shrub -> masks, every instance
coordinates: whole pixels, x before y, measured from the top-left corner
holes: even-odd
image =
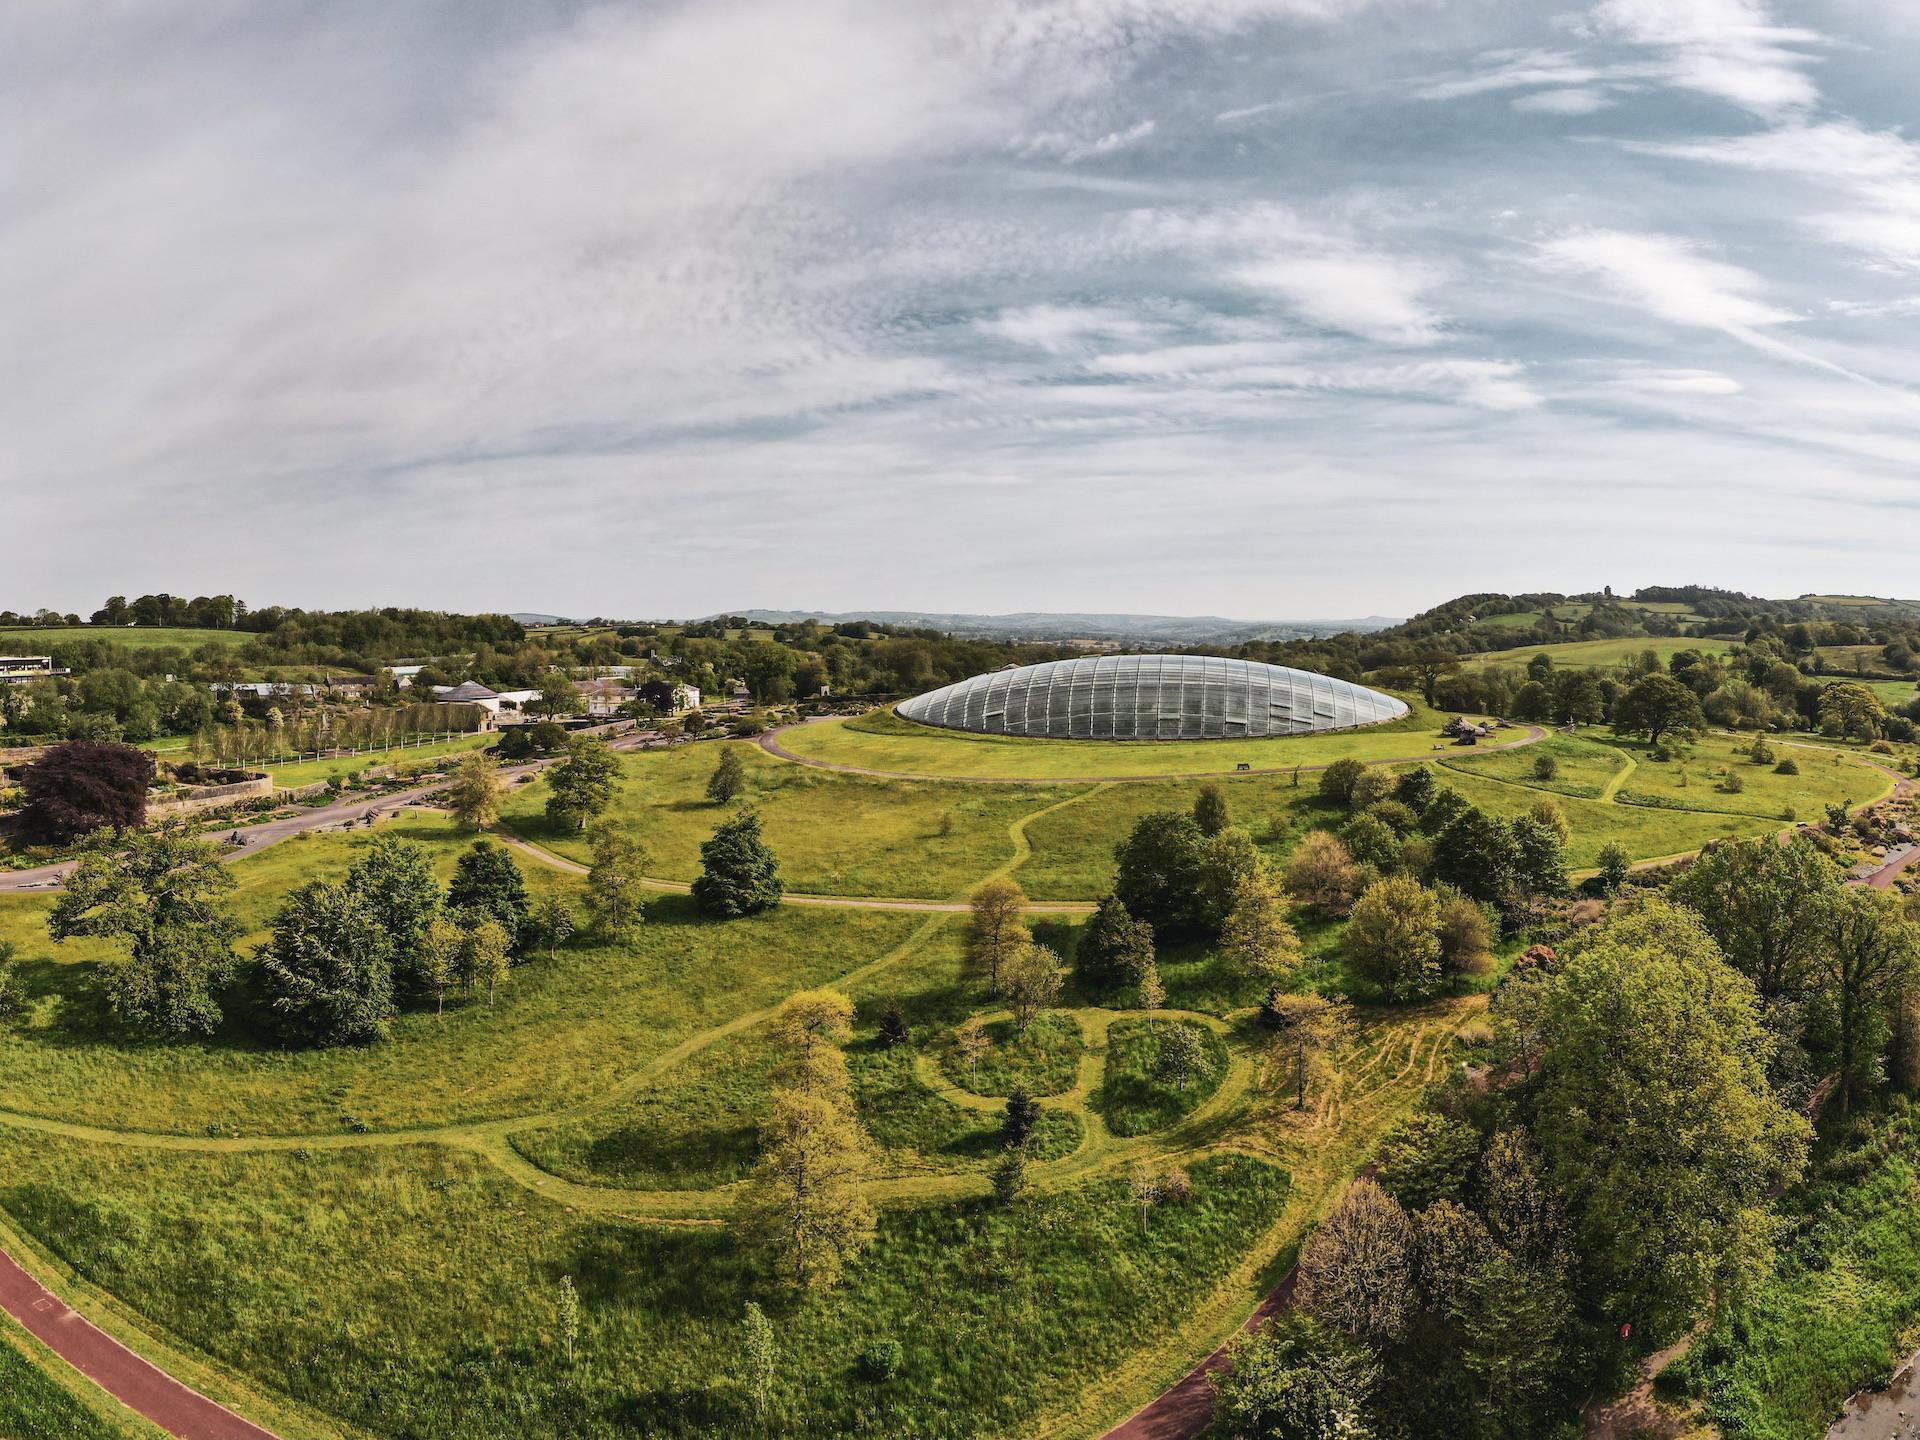
[[[992,1174],[993,1194],[1001,1205],[1011,1205],[1021,1197],[1027,1186],[1026,1168],[1024,1154],[1017,1146],[1007,1150],[995,1167]]]
[[[1774,768],[1774,773],[1785,775],[1798,775],[1800,771],[1798,764],[1791,756],[1779,761]]]
[[[897,998],[890,997],[884,1004],[878,1023],[878,1033],[882,1046],[892,1048],[906,1042],[909,1037],[909,1029],[907,1021]]]
[[[1332,763],[1321,775],[1318,790],[1319,797],[1324,801],[1345,807],[1351,804],[1356,784],[1368,768],[1360,761],[1349,757]]]
[[[1756,737],[1748,751],[1750,762],[1756,765],[1764,765],[1773,763],[1776,758],[1776,753],[1770,745],[1762,738]]]
[[[1315,830],[1307,834],[1289,859],[1285,873],[1287,890],[1304,905],[1324,916],[1343,916],[1351,907],[1360,887],[1360,873],[1351,855],[1340,840],[1327,832]]]
[[[1744,782],[1741,776],[1735,771],[1729,771],[1721,778],[1718,789],[1724,793],[1733,794],[1741,793],[1744,788]]]
[[[898,1340],[886,1339],[877,1342],[867,1348],[860,1357],[859,1370],[861,1377],[871,1383],[884,1383],[896,1378],[903,1362],[903,1348]]]
[[[1363,811],[1395,794],[1397,786],[1396,777],[1387,770],[1366,766],[1354,781],[1348,801],[1350,808],[1356,812]]]
[[[1533,767],[1533,773],[1536,779],[1547,781],[1555,779],[1558,773],[1558,763],[1555,757],[1549,754],[1543,754],[1536,757]]]
[[[1191,1180],[1187,1171],[1180,1168],[1174,1168],[1161,1178],[1158,1187],[1158,1198],[1163,1203],[1181,1204],[1186,1202],[1191,1196]]]

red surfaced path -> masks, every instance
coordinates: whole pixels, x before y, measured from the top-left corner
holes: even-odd
[[[0,1251],[0,1306],[53,1351],[125,1405],[181,1440],[278,1440],[272,1433],[242,1418],[157,1369],[71,1309],[19,1267],[4,1251]]]

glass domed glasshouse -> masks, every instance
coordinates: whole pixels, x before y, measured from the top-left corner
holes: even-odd
[[[939,727],[981,733],[1076,739],[1192,739],[1261,738],[1350,729],[1392,721],[1407,715],[1409,707],[1395,698],[1351,683],[1289,668],[1227,658],[1173,655],[1104,655],[1018,667],[977,676],[902,702],[896,712],[908,719]]]

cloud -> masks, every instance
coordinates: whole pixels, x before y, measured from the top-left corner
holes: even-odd
[[[1232,271],[1232,278],[1250,289],[1275,295],[1305,322],[1391,345],[1428,345],[1440,338],[1442,319],[1422,299],[1434,279],[1423,267],[1376,255],[1337,255],[1275,257],[1242,266]]]
[[[1608,282],[1619,297],[1670,323],[1740,333],[1791,321],[1794,316],[1753,297],[1764,283],[1751,272],[1703,256],[1684,242],[1668,236],[1597,230],[1568,235],[1545,245],[1546,254],[1554,260]]]
[[[1512,100],[1512,107],[1521,112],[1581,116],[1596,113],[1615,104],[1613,97],[1604,91],[1588,87],[1544,90]]]
[[[1053,131],[1031,137],[1016,144],[1019,153],[1031,157],[1053,157],[1070,164],[1091,158],[1105,156],[1137,144],[1151,136],[1156,128],[1156,122],[1149,118],[1123,130],[1111,131],[1095,137],[1081,138],[1067,132]]]
[[[1602,0],[1590,14],[1591,29],[1597,35],[1662,53],[1669,83],[1720,98],[1762,115],[1803,110],[1817,103],[1818,90],[1804,72],[1811,59],[1807,49],[1824,43],[1817,31],[1776,25],[1761,0]]]

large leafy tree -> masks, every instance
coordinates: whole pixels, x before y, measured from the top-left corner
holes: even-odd
[[[1207,838],[1191,815],[1162,810],[1143,816],[1116,849],[1115,893],[1133,917],[1148,922],[1162,939],[1191,938],[1207,930]]]
[[[474,751],[466,756],[456,769],[454,780],[446,793],[448,802],[458,821],[467,829],[477,831],[490,828],[499,818],[501,791],[497,770],[493,757]]]
[[[1813,1010],[1816,1030],[1824,1032],[1836,1077],[1835,1098],[1841,1113],[1848,1112],[1855,1097],[1882,1079],[1884,1056],[1897,1003],[1920,980],[1920,928],[1905,917],[1893,896],[1873,889],[1847,889],[1825,910],[1826,932],[1816,961],[1819,996]]]
[[[1154,961],[1153,930],[1146,922],[1134,920],[1118,897],[1110,893],[1102,898],[1082,932],[1074,953],[1075,969],[1082,980],[1099,989],[1132,982]]]
[[[1410,876],[1390,876],[1370,886],[1355,905],[1341,942],[1349,967],[1380,989],[1382,998],[1388,1002],[1426,997],[1437,987],[1440,977],[1440,903],[1435,894]]]
[[[55,746],[25,770],[21,783],[26,802],[21,814],[22,829],[32,839],[61,845],[93,831],[109,828],[137,828],[145,822],[147,793],[156,767],[152,753],[127,745],[78,740]]]
[[[349,869],[345,885],[367,902],[392,943],[392,961],[397,979],[409,987],[420,987],[420,962],[426,930],[441,909],[441,889],[425,847],[392,835],[379,835],[371,841]]]
[[[1613,729],[1620,735],[1644,735],[1651,744],[1657,745],[1665,738],[1686,740],[1706,730],[1706,720],[1695,692],[1670,676],[1654,673],[1641,678],[1616,700],[1613,710]]]
[[[583,738],[572,743],[565,758],[551,768],[546,777],[549,788],[546,815],[549,822],[557,828],[578,831],[605,812],[611,803],[619,770],[618,759],[604,742]]]
[[[506,848],[491,840],[483,839],[474,842],[459,858],[446,897],[447,906],[471,924],[488,919],[499,922],[515,945],[527,931],[530,903],[521,872]]]
[[[1810,1127],[1776,1098],[1766,1078],[1770,1046],[1751,982],[1728,964],[1695,912],[1661,900],[1605,926],[1564,965],[1546,996],[1535,1129],[1555,1190],[1566,1197],[1592,1293],[1610,1321],[1627,1321],[1654,1340],[1682,1334],[1714,1296],[1733,1299],[1749,1289],[1770,1263],[1766,1198],[1772,1187],[1797,1177],[1805,1162]]]
[[[314,880],[291,893],[275,916],[270,940],[260,951],[256,982],[273,1026],[283,1039],[296,1045],[323,1046],[366,1043],[383,1037],[394,1012],[392,972],[393,940],[370,898],[346,885]]]
[[[644,918],[646,892],[645,879],[647,853],[639,841],[622,831],[602,826],[592,836],[591,864],[586,883],[586,906],[593,923],[607,937],[618,940],[630,939]]]
[[[1751,980],[1764,1003],[1804,996],[1826,942],[1830,908],[1843,887],[1839,869],[1804,835],[1782,844],[1771,838],[1720,841],[1704,850],[1670,887],[1669,896],[1695,910],[1727,961]]]
[[[1271,874],[1262,866],[1240,881],[1221,933],[1221,952],[1230,969],[1240,975],[1277,980],[1299,968],[1305,952],[1288,916],[1290,905]]]
[[[211,1033],[222,1019],[216,991],[230,978],[236,958],[231,947],[241,928],[221,900],[236,882],[220,862],[218,847],[171,829],[153,833],[125,832],[118,839],[99,834],[89,845],[48,916],[49,932],[56,941],[81,936],[124,940],[129,953],[106,962],[104,987],[114,1012],[127,1022],[167,1034]]]
[[[758,814],[749,812],[723,823],[701,847],[702,873],[692,884],[693,897],[703,914],[728,920],[763,911],[778,903],[784,890],[778,874],[778,861],[762,837]]]
[[[986,978],[991,994],[1001,994],[1004,978],[1014,961],[1031,945],[1031,934],[1024,915],[1029,900],[1018,885],[1004,877],[984,881],[971,896],[965,943],[969,967]]]

